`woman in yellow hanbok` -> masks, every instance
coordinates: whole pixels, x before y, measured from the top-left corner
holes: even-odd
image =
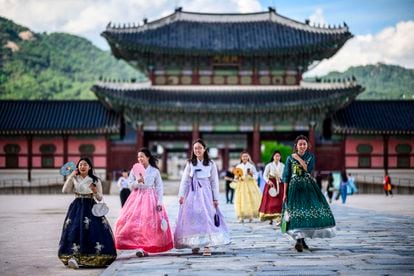
[[[235,187],[235,209],[238,220],[243,223],[245,219],[249,219],[249,222],[252,222],[253,218],[257,218],[259,215],[259,209],[261,201],[261,194],[259,188],[257,184],[257,171],[254,165],[250,160],[249,154],[245,151],[243,151],[240,157],[242,162],[236,166],[235,173],[235,181],[232,186]]]

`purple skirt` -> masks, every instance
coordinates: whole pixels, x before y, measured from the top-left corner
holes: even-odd
[[[194,177],[188,185],[184,198],[184,202],[180,207],[178,214],[174,236],[174,244],[176,249],[185,248],[195,248],[216,246],[230,244],[230,239],[227,227],[222,214],[219,209],[214,208],[211,185],[208,179],[198,179]],[[219,224],[217,227],[214,221],[214,217],[217,213]]]

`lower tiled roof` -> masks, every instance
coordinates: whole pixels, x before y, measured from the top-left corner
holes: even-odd
[[[408,100],[376,101],[364,101],[355,101],[344,108],[335,113],[333,117],[333,129],[335,133],[342,134],[414,134],[414,100]]]
[[[7,100],[0,100],[0,135],[18,135],[33,134],[37,135],[48,134],[58,135],[65,134],[119,134],[121,126],[121,115],[107,109],[98,101],[83,101],[79,100],[71,101],[53,101],[37,100],[33,101]]]

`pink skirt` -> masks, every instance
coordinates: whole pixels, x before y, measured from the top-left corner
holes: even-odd
[[[132,191],[121,211],[120,216],[116,222],[115,227],[115,243],[116,249],[125,250],[143,249],[145,251],[151,253],[165,252],[173,248],[173,241],[169,221],[164,206],[162,206],[162,211],[157,211],[157,197],[156,190],[152,187],[144,187]],[[164,232],[161,227],[161,222],[163,218],[167,223],[167,228]]]

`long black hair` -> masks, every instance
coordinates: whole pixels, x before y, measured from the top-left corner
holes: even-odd
[[[192,144],[191,154],[191,158],[188,160],[194,165],[192,166],[196,166],[197,164],[197,157],[194,153],[194,149],[193,148],[196,143],[197,143],[201,144],[204,148],[205,149],[203,157],[203,164],[204,166],[208,166],[211,160],[208,153],[207,147],[205,143],[202,139],[196,139]]]
[[[98,177],[94,175],[94,169],[91,160],[87,157],[81,157],[77,163],[76,168],[78,168],[81,161],[85,161],[89,166],[90,167],[88,171],[88,175],[91,179],[92,177],[93,183],[94,183],[98,182],[99,178]]]
[[[148,148],[142,148],[138,151],[144,153],[144,154],[148,159],[149,157],[149,163],[151,166],[156,168],[159,169],[157,163],[158,163],[158,159],[154,156],[153,156]]]
[[[348,180],[348,179],[347,175],[345,171],[342,171],[341,174],[341,178],[343,182],[347,182]]]
[[[274,158],[275,154],[279,154],[280,156],[281,157],[282,157],[281,152],[279,150],[275,150],[271,156],[271,158],[269,162],[270,163],[274,162]]]
[[[308,146],[307,149],[308,150],[312,149],[311,148],[311,144],[309,142],[309,138],[304,135],[300,135],[296,137],[293,148],[293,153],[297,153],[297,144],[299,140],[304,140],[306,141]]]

